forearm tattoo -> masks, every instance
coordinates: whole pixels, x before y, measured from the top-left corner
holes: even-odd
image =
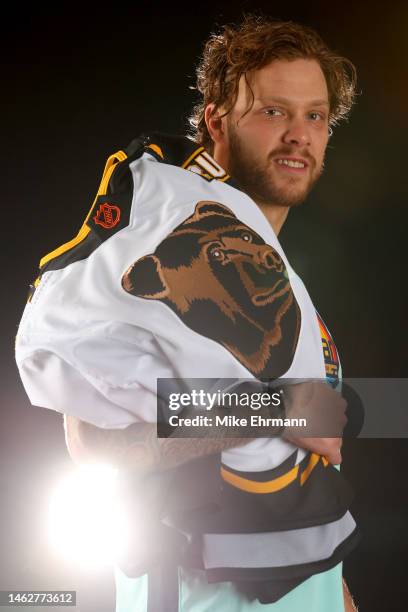
[[[181,438],[175,437],[157,438],[156,423],[141,423],[133,424],[124,429],[109,430],[96,427],[84,422],[80,422],[80,437],[85,447],[92,450],[92,455],[96,458],[110,462],[120,467],[125,467],[147,471],[151,469],[162,469],[171,468],[197,457],[219,453],[230,448],[237,447],[249,442],[248,438],[231,437],[207,438]]]
[[[76,420],[78,424],[78,436],[82,443],[82,447],[92,460],[103,460],[118,466],[144,471],[171,468],[195,458],[218,453],[228,449],[241,446],[251,441],[255,437],[269,437],[273,435],[278,435],[282,432],[279,427],[273,428],[269,426],[261,427],[256,427],[256,433],[249,428],[238,425],[219,426],[206,429],[189,427],[185,430],[181,424],[175,428],[170,437],[164,438],[157,438],[157,423],[135,423],[124,429],[103,429],[82,421]],[[234,406],[233,413],[238,417],[248,417],[248,407]],[[211,413],[212,417],[220,416],[225,418],[226,412],[224,407],[213,407]],[[270,417],[269,408],[261,408],[257,413]]]

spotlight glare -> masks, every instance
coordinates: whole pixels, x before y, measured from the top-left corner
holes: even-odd
[[[110,466],[102,465],[90,465],[77,468],[62,481],[52,494],[49,509],[49,533],[52,546],[63,557],[81,567],[90,569],[113,564],[124,546],[127,534],[125,514],[118,498],[116,487],[116,470]]]

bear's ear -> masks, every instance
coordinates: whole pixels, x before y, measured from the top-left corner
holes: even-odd
[[[161,263],[158,257],[154,255],[148,255],[135,262],[125,273],[122,278],[122,287],[129,293],[135,296],[151,299],[162,299],[168,295],[168,288],[163,277],[161,267]]]
[[[196,205],[194,214],[191,220],[197,221],[203,218],[215,215],[219,215],[233,219],[236,219],[236,217],[230,209],[223,205],[217,202],[207,201],[201,201]]]

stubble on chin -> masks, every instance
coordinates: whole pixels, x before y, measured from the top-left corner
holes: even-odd
[[[243,191],[259,204],[272,206],[292,207],[300,205],[304,201],[323,171],[323,163],[320,169],[316,170],[315,161],[311,160],[311,174],[305,186],[300,187],[298,178],[289,176],[282,180],[273,176],[276,171],[273,167],[275,154],[271,155],[266,162],[254,161],[236,133],[233,127],[229,132],[229,171],[231,175],[237,182]]]

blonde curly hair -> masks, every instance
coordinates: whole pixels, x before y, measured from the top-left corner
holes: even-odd
[[[212,102],[216,109],[222,107],[227,109],[223,116],[228,114],[236,102],[240,77],[249,71],[259,69],[276,59],[315,59],[320,65],[326,79],[329,95],[329,124],[330,128],[348,116],[356,95],[356,69],[352,62],[330,50],[317,33],[310,27],[289,21],[274,20],[269,18],[247,15],[239,25],[224,25],[220,33],[213,33],[207,41],[196,71],[197,78],[196,87],[203,98],[194,108],[188,120],[192,129],[188,137],[212,151],[213,144],[204,119],[204,112],[207,105]]]

